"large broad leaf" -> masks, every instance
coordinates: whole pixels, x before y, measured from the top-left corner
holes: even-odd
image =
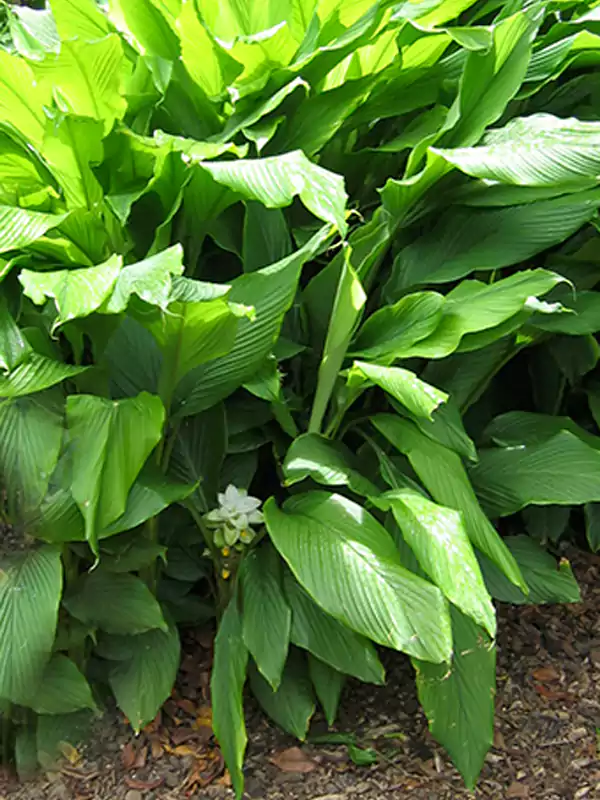
[[[495,686],[495,647],[483,630],[453,607],[452,620],[454,643],[454,653],[449,671],[447,665],[434,665],[414,660],[419,699],[428,719],[431,733],[446,749],[465,780],[468,788],[473,788],[483,764],[485,756],[493,741]]]
[[[70,39],[77,37],[85,41],[92,41],[102,38],[111,32],[111,26],[107,18],[99,9],[94,0],[50,0],[50,5],[61,40]]]
[[[594,184],[600,171],[600,123],[595,121],[581,121],[577,119],[562,119],[543,113],[511,120],[504,128],[488,132],[484,138],[481,146],[468,148],[442,149],[436,151],[452,164],[468,174],[478,178],[525,186],[559,186],[578,182]]]
[[[319,368],[317,386],[309,423],[309,433],[320,433],[321,426],[335,383],[349,344],[358,322],[361,311],[366,301],[366,294],[350,259],[351,251],[349,247],[345,251],[343,264],[340,273]]]
[[[413,415],[431,420],[433,412],[448,399],[448,395],[423,381],[412,372],[402,368],[381,366],[360,361],[355,361],[348,377],[349,382],[367,380],[377,385],[399,402]]]
[[[113,397],[129,397],[143,391],[157,393],[163,364],[162,356],[156,341],[150,332],[140,323],[126,315],[110,339],[102,355],[107,365],[112,393]]]
[[[437,588],[402,568],[396,547],[390,536],[376,520],[359,505],[339,495],[322,492],[313,492],[289,498],[281,511],[272,498],[265,504],[265,521],[272,540],[299,582],[325,611],[352,629],[379,643],[437,662],[448,660],[451,646],[448,613],[445,601]]]
[[[41,237],[48,231],[60,225],[66,218],[66,214],[50,214],[32,211],[25,209],[1,205],[0,210],[0,252],[21,249],[31,244]]]
[[[243,777],[242,768],[247,740],[243,708],[243,688],[245,683],[248,660],[248,652],[243,639],[242,622],[237,606],[237,599],[235,595],[228,605],[221,619],[215,641],[213,666],[211,680],[211,692],[214,730],[230,774],[237,799],[240,800],[243,792]]]
[[[282,679],[277,691],[273,691],[269,685],[256,669],[250,670],[250,683],[253,693],[265,712],[283,729],[300,740],[305,740],[310,721],[315,709],[312,685],[307,673],[305,660],[300,655],[298,651],[291,651],[286,664]]]
[[[600,503],[592,503],[590,504],[586,504],[585,509],[586,531],[587,539],[590,547],[593,552],[598,552],[600,549]]]
[[[320,219],[333,225],[342,233],[346,232],[345,207],[347,198],[342,177],[312,163],[300,150],[264,159],[215,162],[202,162],[202,167],[210,173],[214,180],[226,186],[248,200],[255,200],[270,208],[281,208],[289,205],[297,195],[307,208]]]
[[[567,309],[573,312],[555,315],[537,314],[529,321],[538,328],[545,331],[572,335],[582,335],[593,334],[600,330],[600,292],[590,291],[582,291],[571,297],[561,297],[561,303]]]
[[[62,591],[62,571],[60,551],[52,547],[43,547],[37,550],[2,559],[0,575],[0,698],[19,704],[25,704],[34,696],[53,646]]]
[[[50,359],[33,352],[8,375],[0,375],[0,397],[13,398],[24,396],[45,390],[67,379],[72,378],[86,371],[88,367],[79,367]]]
[[[411,286],[428,282],[441,283],[457,280],[475,270],[492,270],[518,263],[567,238],[594,216],[600,203],[600,194],[596,189],[530,204],[496,209],[470,209],[452,208],[441,217],[435,228],[403,249],[396,260],[393,274],[386,290],[394,297],[402,290]]]
[[[480,499],[490,514],[494,516],[507,516],[530,504],[539,505],[551,504],[574,505],[600,501],[600,452],[566,429],[542,443],[484,450],[480,450],[480,461],[471,471],[471,479]]]
[[[563,431],[568,431],[582,440],[593,449],[600,450],[600,437],[589,432],[575,423],[570,417],[521,411],[512,411],[495,417],[485,430],[485,437],[501,447],[509,447],[528,446],[542,444]]]
[[[51,393],[0,401],[0,473],[5,483],[9,504],[15,514],[20,510],[29,510],[37,508],[46,494],[50,477],[58,461],[64,431],[63,410],[60,397]]]
[[[329,726],[333,726],[336,718],[340,700],[345,681],[345,676],[322,661],[309,654],[308,659],[309,673],[318,699],[322,707]]]
[[[414,552],[421,567],[452,603],[484,628],[494,637],[496,632],[496,621],[494,608],[485,586],[475,554],[464,527],[461,515],[455,510],[438,505],[410,487],[388,492],[373,501],[380,507],[389,506],[404,538]]]
[[[290,635],[291,611],[283,591],[281,561],[274,548],[264,546],[249,552],[242,565],[243,633],[244,642],[261,673],[275,691],[278,688],[287,657]]]
[[[62,108],[80,117],[88,117],[103,123],[105,135],[109,133],[115,121],[122,118],[128,106],[122,94],[123,63],[124,57],[120,36],[112,34],[91,43],[80,39],[62,41],[59,54],[47,56],[43,61],[35,63],[33,68],[39,85],[43,91],[52,92]]]
[[[480,553],[479,559],[488,590],[496,600],[513,604],[566,603],[578,603],[581,599],[579,588],[569,563],[566,559],[561,559],[558,565],[554,557],[546,551],[528,535],[506,537],[505,541],[518,563],[530,593],[526,595],[508,581],[492,562]]]
[[[255,321],[244,318],[239,320],[234,345],[229,354],[193,370],[178,386],[174,402],[174,411],[181,416],[191,415],[210,407],[228,395],[254,375],[271,351],[279,332],[284,315],[293,302],[302,265],[319,252],[329,237],[329,232],[324,228],[298,251],[273,265],[238,278],[233,282],[229,300],[254,307],[256,315]]]
[[[468,535],[472,543],[489,556],[515,585],[526,588],[515,560],[481,508],[460,458],[457,454],[427,437],[411,422],[389,415],[377,415],[371,419],[376,428],[401,452],[408,456],[413,468],[436,502],[460,512]]]
[[[69,590],[64,601],[69,613],[84,623],[99,627],[109,633],[120,635],[143,633],[154,628],[159,628],[163,630],[167,628],[160,606],[144,582],[132,575],[111,573],[100,567],[90,573],[81,576]]]
[[[71,270],[63,270],[48,272],[36,272],[26,269],[22,271],[19,277],[25,295],[38,305],[44,304],[47,298],[51,298],[55,304],[58,314],[53,324],[53,329],[71,320],[87,316],[99,309],[111,294],[121,270],[122,262],[120,257],[112,256],[104,264],[93,267]]]
[[[94,710],[96,707],[89,684],[77,667],[70,659],[60,653],[56,653],[47,665],[38,689],[28,704],[37,714],[66,714],[88,708]]]
[[[316,434],[304,434],[295,439],[287,452],[283,466],[283,472],[285,476],[285,485],[292,485],[310,477],[318,483],[328,486],[347,486],[356,493],[367,496],[377,494],[377,487],[361,474],[357,466],[356,459],[348,448],[340,442],[335,442]]]
[[[174,685],[180,658],[180,644],[177,629],[171,625],[163,630],[152,630],[133,637],[110,637],[112,654],[115,659],[109,673],[109,682],[118,704],[137,733],[155,718],[160,708],[170,695]]]
[[[51,10],[47,9],[39,9],[24,7],[13,7],[9,16],[10,31],[13,43],[19,54],[31,60],[39,60],[44,58],[47,53],[58,52],[61,44]]]
[[[285,591],[292,609],[291,641],[295,645],[304,649],[342,674],[352,675],[363,681],[383,685],[385,678],[385,673],[373,645],[363,637],[355,633],[319,608],[288,571],[285,577]]]
[[[0,300],[0,368],[8,373],[13,370],[23,362],[31,352],[31,346],[26,338],[18,327],[13,317],[8,308],[6,300],[3,296]]]
[[[179,245],[175,245],[163,251],[139,262],[124,267],[119,273],[111,295],[101,310],[102,313],[116,314],[126,309],[133,293],[146,303],[157,306],[166,312],[171,295],[172,287],[172,276],[181,276],[184,270],[183,261],[183,248]]]
[[[251,272],[279,261],[289,255],[291,251],[291,242],[286,220],[282,212],[277,209],[268,209],[256,202],[247,202],[244,223],[243,258],[245,272]]]
[[[0,114],[1,118],[19,131],[30,142],[32,146],[39,149],[43,141],[46,121],[43,105],[51,100],[48,92],[43,90],[37,83],[31,68],[26,60],[10,54],[3,48],[0,52]]]
[[[67,401],[67,426],[71,437],[74,476],[71,491],[84,517],[86,525],[86,536],[92,548],[96,551],[98,532],[124,513],[129,492],[144,463],[161,438],[164,419],[164,407],[157,397],[144,393],[136,397],[115,401],[88,395],[70,396]]]

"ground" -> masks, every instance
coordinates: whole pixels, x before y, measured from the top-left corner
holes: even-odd
[[[269,724],[255,708],[248,715],[249,747],[246,763],[247,798],[253,800],[401,800],[453,800],[461,797],[544,800],[592,800],[600,797],[600,557],[573,556],[573,565],[582,588],[582,603],[566,607],[499,607],[497,718],[494,745],[487,758],[475,794],[468,793],[441,748],[432,741],[415,696],[410,664],[398,654],[386,653],[389,682],[382,688],[354,685],[347,688],[336,730],[353,733],[377,751],[377,763],[359,768],[349,760],[346,747],[332,745],[302,746]],[[117,713],[107,713],[98,724],[93,739],[82,750],[68,753],[72,761],[25,784],[0,783],[0,800],[178,800],[182,798],[225,800],[233,797],[211,734],[207,694],[210,642],[207,631],[189,637],[177,690],[153,726],[136,739]],[[316,733],[326,730],[322,721],[316,720]]]

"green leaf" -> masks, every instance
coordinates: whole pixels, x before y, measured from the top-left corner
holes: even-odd
[[[234,595],[222,616],[215,641],[213,666],[211,680],[211,693],[214,731],[231,777],[237,800],[241,800],[244,784],[242,769],[247,740],[243,708],[243,691],[248,661],[248,652],[243,640],[242,621],[237,606],[237,599]]]
[[[99,627],[108,633],[120,635],[143,633],[154,628],[159,628],[166,631],[167,627],[160,606],[144,582],[132,575],[112,573],[100,567],[78,579],[65,596],[64,603],[70,614],[85,623]]]
[[[138,572],[160,561],[166,562],[167,548],[160,544],[140,537],[136,531],[132,535],[121,537],[109,543],[105,541],[102,546],[102,565],[105,570],[116,573]]]
[[[273,691],[269,685],[256,669],[252,669],[249,674],[252,692],[267,715],[283,729],[301,741],[305,740],[311,718],[315,709],[314,696],[310,679],[307,675],[306,665],[305,661],[298,652],[292,651],[289,655],[278,691]]]
[[[271,351],[279,333],[284,315],[290,307],[294,299],[302,266],[319,252],[329,237],[329,232],[323,228],[299,250],[275,264],[233,280],[229,300],[254,307],[256,316],[254,321],[244,318],[239,320],[234,345],[229,354],[200,367],[188,374],[178,387],[174,402],[174,411],[179,416],[189,416],[210,407],[230,394],[255,374]]]
[[[43,305],[48,297],[53,300],[58,313],[52,327],[53,332],[61,325],[74,319],[85,317],[98,310],[109,297],[114,288],[121,270],[122,260],[117,256],[112,256],[106,262],[98,266],[72,270],[68,269],[50,272],[35,272],[24,268],[18,277],[23,289],[23,293],[37,305]]]
[[[404,352],[409,351],[414,344],[428,337],[434,332],[441,320],[445,297],[435,292],[419,292],[403,297],[393,305],[382,307],[369,317],[361,327],[351,349],[351,355],[369,359],[394,359],[402,357]]]
[[[385,680],[385,672],[374,647],[368,640],[355,633],[321,610],[301,587],[290,573],[286,571],[284,584],[286,595],[291,606],[292,612],[291,640],[293,644],[304,649],[340,673],[352,675],[362,681],[377,684],[383,684]]]
[[[219,478],[227,447],[227,432],[225,412],[223,404],[218,404],[200,414],[185,418],[179,423],[174,440],[172,453],[169,463],[169,472],[179,480],[199,484],[191,500],[198,505],[199,510],[205,513],[216,507],[219,487]]]
[[[127,106],[126,100],[122,95],[122,84],[124,55],[120,37],[115,34],[111,34],[92,42],[79,39],[62,40],[59,53],[47,55],[43,61],[33,63],[33,69],[39,85],[43,91],[52,92],[62,109],[80,117],[86,117],[102,122],[105,136],[110,132],[115,122],[124,116]]]
[[[309,653],[308,658],[309,673],[318,699],[323,709],[328,725],[332,727],[336,718],[341,696],[345,681],[345,676],[322,661],[316,658]]]
[[[0,205],[0,253],[24,248],[36,241],[48,231],[58,226],[67,218],[67,214],[48,214],[4,205]],[[2,57],[0,52],[0,63]]]
[[[600,501],[600,451],[591,447],[571,432],[564,430],[542,443],[512,447],[481,450],[479,463],[473,467],[470,474],[475,489],[483,504],[492,516],[507,516],[530,504],[539,505],[553,504],[560,505],[575,505]]]
[[[600,292],[584,291],[577,293],[573,298],[561,297],[561,302],[565,309],[575,312],[556,315],[537,314],[532,317],[530,323],[541,330],[572,335],[584,335],[596,333],[600,328]]]
[[[340,369],[366,299],[366,294],[350,260],[351,250],[347,247],[344,253],[344,260],[340,273],[319,369],[316,391],[309,424],[309,433],[319,433],[324,416]]]
[[[343,235],[346,231],[345,210],[347,197],[344,186],[344,178],[313,163],[299,149],[282,155],[259,159],[240,159],[236,161],[202,162],[203,169],[209,172],[213,179],[239,194],[245,199],[258,201],[268,208],[280,208],[290,205],[294,197],[298,196],[308,210],[321,220],[335,226]]]
[[[50,5],[61,40],[72,39],[76,36],[85,41],[92,41],[102,38],[111,32],[111,27],[106,16],[102,13],[94,0],[50,0]]]
[[[122,658],[116,658],[109,672],[109,683],[119,706],[128,719],[136,734],[155,718],[161,706],[170,697],[175,681],[180,659],[180,644],[177,629],[172,624],[162,630],[152,630],[133,637],[110,637],[114,655],[118,656],[121,648]]]
[[[519,565],[529,591],[528,595],[523,594],[518,588],[507,581],[494,564],[480,553],[479,558],[483,574],[490,593],[495,599],[513,604],[566,603],[576,603],[581,601],[580,591],[568,561],[562,558],[557,567],[556,559],[544,550],[540,545],[528,536],[520,536],[506,537],[505,541]]]
[[[37,83],[32,69],[24,59],[10,54],[3,48],[0,52],[0,118],[21,133],[33,147],[40,149],[44,139],[46,119],[44,112],[44,104],[50,102],[50,96]],[[23,223],[28,219],[31,212],[24,212],[19,209],[12,209],[13,212],[20,212],[20,224],[17,223],[18,229],[22,229]],[[5,224],[2,220],[2,228],[4,233]],[[41,223],[41,218],[38,218],[38,227]],[[4,209],[5,215],[9,209]]]
[[[429,721],[429,726],[434,738],[444,746],[462,775],[468,788],[473,789],[487,753],[493,742],[496,656],[495,646],[478,626],[456,609],[452,609],[452,618],[454,642],[454,654],[449,670],[447,665],[435,665],[414,660],[419,699]]]
[[[586,529],[586,534],[589,545],[593,552],[598,552],[600,549],[600,503],[591,503],[585,505],[584,509],[585,513]]]
[[[282,260],[290,254],[292,249],[290,237],[285,217],[279,209],[269,209],[257,202],[246,202],[246,210],[244,222],[243,258],[244,272],[251,272]]]
[[[243,608],[243,636],[245,645],[252,656],[259,670],[274,690],[278,688],[287,657],[290,637],[291,611],[283,591],[281,561],[274,548],[263,546],[250,551],[242,563],[241,573]]]
[[[31,347],[25,336],[19,329],[8,308],[6,300],[3,296],[0,300],[0,368],[7,372],[11,372],[23,362],[31,352]]]
[[[74,477],[71,490],[86,522],[86,538],[96,553],[98,533],[124,513],[129,492],[144,463],[161,438],[164,419],[164,409],[159,398],[142,392],[138,397],[114,401],[88,395],[70,396],[67,400],[67,426],[71,437]]]
[[[67,379],[72,378],[86,371],[87,367],[74,366],[50,359],[32,352],[25,361],[20,363],[13,371],[6,375],[0,375],[0,397],[9,398],[15,398],[39,392],[56,385]]]
[[[157,394],[161,371],[163,367],[163,359],[157,344],[151,333],[133,318],[126,316],[109,340],[103,354],[103,359],[107,365],[112,393],[116,397],[129,397],[143,391]]]
[[[347,379],[351,384],[358,378],[359,382],[364,377],[381,388],[408,409],[411,414],[431,420],[433,412],[449,398],[447,394],[431,386],[420,379],[411,371],[397,367],[386,367],[359,361],[355,361]]]
[[[9,15],[9,22],[11,35],[14,46],[19,54],[31,60],[43,59],[48,52],[58,52],[60,45],[60,41],[52,13],[49,9],[39,9],[24,7],[11,7]]]
[[[26,704],[35,693],[51,653],[55,635],[63,582],[60,550],[47,546],[39,549],[20,553],[2,559],[0,566],[0,698],[19,704]]]
[[[101,313],[116,314],[126,309],[133,293],[146,303],[157,306],[166,312],[171,296],[172,276],[181,276],[184,270],[183,261],[183,248],[177,244],[155,255],[136,263],[124,267],[119,273],[111,295],[101,309]]]
[[[89,684],[77,667],[71,660],[64,655],[56,653],[46,666],[39,688],[27,705],[39,714],[67,714],[87,708],[95,711],[96,707]]]
[[[460,512],[469,539],[496,564],[514,584],[526,588],[515,560],[481,508],[459,456],[455,453],[428,438],[409,422],[393,416],[381,414],[372,418],[373,425],[402,453],[407,455],[413,468],[436,502]]]
[[[41,715],[37,720],[37,755],[41,766],[47,770],[55,770],[64,758],[64,751],[73,748],[78,748],[87,741],[91,735],[91,725],[94,718],[94,713],[88,709],[74,713],[57,715]]]
[[[30,510],[38,507],[47,491],[49,481],[58,461],[64,429],[63,410],[58,397],[51,393],[5,400],[0,402],[0,472],[6,485],[9,504],[15,514],[20,510]]]
[[[399,404],[393,404],[395,410],[412,421],[426,436],[452,450],[462,457],[476,462],[478,457],[475,445],[465,431],[460,412],[452,397],[448,401],[436,409],[430,420],[421,416],[417,416],[412,414]]]
[[[317,482],[327,486],[347,486],[356,493],[365,496],[377,494],[377,487],[361,474],[356,465],[356,460],[351,451],[341,442],[335,442],[316,434],[303,434],[294,440],[287,453],[283,465],[286,486],[293,485],[309,477]]]
[[[391,490],[373,501],[381,508],[390,507],[404,538],[415,554],[421,567],[452,603],[488,631],[491,637],[495,637],[496,631],[495,611],[485,586],[475,554],[464,527],[461,515],[455,510],[438,505],[411,488]]]
[[[578,183],[594,183],[600,170],[600,122],[573,119],[561,119],[545,112],[513,119],[503,128],[486,133],[481,145],[477,147],[435,150],[449,162],[469,175],[482,179],[523,186],[558,186]]]
[[[323,492],[313,492],[289,498],[281,511],[271,498],[264,507],[266,525],[273,542],[299,582],[322,609],[350,628],[378,643],[435,661],[446,661],[450,652],[450,637],[447,606],[439,590],[401,567],[397,549],[392,539],[379,523],[359,505],[339,495]]]
[[[172,27],[175,23],[175,19],[169,15],[164,15],[160,10],[166,10],[166,4],[152,0],[110,0],[108,11],[109,20],[120,30],[140,54],[150,56],[156,56],[167,61],[174,61],[179,58],[180,50],[178,39]]]
[[[570,417],[519,411],[512,411],[495,417],[487,427],[485,431],[485,437],[498,445],[505,447],[517,447],[541,444],[563,431],[568,431],[585,442],[589,447],[600,450],[600,437],[589,432],[575,423]]]

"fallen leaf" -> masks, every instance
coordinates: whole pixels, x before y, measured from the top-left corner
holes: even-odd
[[[298,747],[291,747],[279,753],[269,760],[278,767],[282,772],[301,773],[305,773],[312,772],[318,765]]]
[[[557,700],[572,701],[572,696],[568,692],[551,690],[541,684],[534,684],[535,690],[542,696],[547,699],[552,700]]]
[[[196,716],[197,712],[196,705],[190,700],[186,698],[182,698],[175,701],[177,706],[182,710],[191,716]]]
[[[186,727],[181,727],[171,732],[171,740],[173,745],[177,746],[191,740],[197,739],[198,735],[197,731],[193,730],[192,728]]]
[[[148,752],[148,747],[144,745],[140,746],[135,756],[133,767],[135,769],[140,769],[145,766]]]
[[[164,780],[162,777],[151,781],[146,781],[134,779],[128,776],[123,779],[127,786],[131,789],[142,791],[150,791],[161,786]]]
[[[59,745],[59,749],[61,753],[69,762],[72,766],[76,766],[80,763],[82,759],[81,755],[78,750],[69,743],[65,741],[61,741]]]
[[[551,682],[560,681],[560,674],[552,667],[543,667],[533,670],[532,675],[536,681],[540,681],[546,683]]]
[[[134,747],[132,742],[127,742],[122,749],[121,758],[123,766],[126,770],[131,770],[134,764],[136,755]]]
[[[159,738],[153,737],[150,742],[151,746],[151,755],[154,760],[157,760],[162,757],[164,753],[164,749],[162,744]]]
[[[193,727],[198,728],[202,728],[207,727],[212,729],[212,708],[209,706],[205,706],[200,708],[196,711],[196,718]]]
[[[529,798],[529,787],[526,785],[515,781],[510,784],[508,788],[506,798]]]
[[[232,781],[231,776],[228,770],[225,770],[224,774],[216,781],[216,784],[227,787],[232,787]]]
[[[498,730],[494,730],[493,746],[494,748],[502,750],[506,749],[506,744],[502,732]]]

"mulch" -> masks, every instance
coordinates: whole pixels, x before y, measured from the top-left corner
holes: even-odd
[[[385,687],[348,684],[335,730],[354,734],[360,745],[370,749],[377,763],[356,767],[344,745],[301,745],[272,725],[249,703],[248,721],[249,746],[245,769],[248,800],[401,800],[452,800],[463,797],[538,800],[600,800],[600,557],[571,553],[572,563],[582,589],[582,603],[569,606],[499,607],[497,720],[493,747],[487,758],[475,793],[468,792],[442,749],[432,740],[415,695],[412,670],[407,659],[391,652],[383,654],[389,678]],[[229,800],[233,797],[220,753],[212,736],[208,688],[211,654],[210,633],[204,630],[187,636],[178,687],[153,724],[136,738],[117,711],[108,711],[96,725],[90,740],[78,750],[69,750],[63,763],[23,785],[0,776],[0,800],[192,800]],[[324,733],[327,727],[318,717],[311,732]]]

